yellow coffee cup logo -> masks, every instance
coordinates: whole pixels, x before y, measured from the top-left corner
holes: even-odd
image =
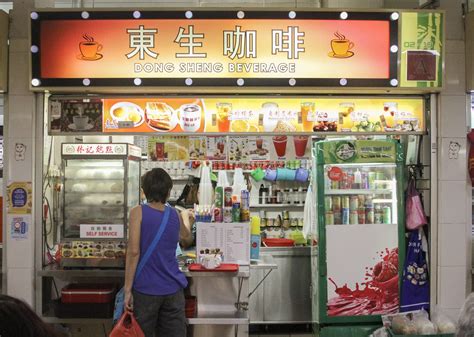
[[[337,58],[348,58],[353,57],[354,53],[351,49],[355,47],[355,45],[353,42],[346,38],[346,36],[338,32],[337,32],[333,34],[337,37],[336,38],[331,40],[331,43],[330,43],[332,51],[328,53],[329,58],[330,57]]]

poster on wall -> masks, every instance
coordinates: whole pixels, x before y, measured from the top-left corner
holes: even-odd
[[[254,136],[249,137],[249,145],[248,143],[249,151],[249,161],[263,161],[270,160],[270,146],[269,137]]]
[[[399,282],[398,263],[398,226],[394,224],[367,224],[363,225],[326,226],[327,264],[327,316],[331,317],[340,316],[356,316],[389,314],[398,312],[399,302],[399,293],[398,286]]]
[[[29,232],[31,224],[31,215],[16,215],[12,217],[8,216],[10,228],[10,238],[17,241],[26,240],[29,238]]]
[[[91,11],[86,12],[70,10],[66,13],[58,12],[42,12],[32,14],[31,27],[32,44],[36,47],[31,54],[32,68],[32,88],[61,87],[125,86],[130,87],[164,86],[168,87],[223,86],[231,87],[256,86],[302,87],[307,86],[337,87],[341,86],[372,87],[393,87],[391,80],[397,79],[398,52],[390,51],[391,46],[398,43],[399,19],[392,17],[392,11],[380,12],[344,12],[348,16],[341,16],[341,11],[218,11],[123,11],[119,12]],[[45,48],[53,44],[59,48]]]
[[[32,208],[32,182],[12,182],[7,185],[7,214],[31,214]]]
[[[219,161],[228,159],[227,158],[227,137],[223,136],[225,137],[220,136],[214,137],[210,136],[212,137],[206,137],[206,152],[207,150],[206,159],[211,160],[215,160]]]
[[[148,142],[148,159],[152,161],[185,161],[189,159],[189,138],[184,136],[157,136],[155,137],[149,137]]]
[[[207,142],[206,137],[189,137],[189,159],[192,160],[205,160],[207,155]]]
[[[248,161],[249,157],[249,141],[248,137],[240,136],[231,136],[233,137],[229,137],[229,160],[232,161]]]
[[[102,132],[102,127],[103,103],[101,99],[73,99],[55,100],[50,100],[49,108],[50,124],[50,134],[65,133],[93,133]]]

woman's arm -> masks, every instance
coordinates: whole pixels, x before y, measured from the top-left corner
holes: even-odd
[[[130,212],[129,227],[129,236],[126,254],[125,283],[124,287],[125,295],[125,306],[127,310],[133,310],[133,299],[131,293],[132,288],[136,270],[138,263],[140,255],[140,235],[142,215],[141,206],[137,206],[132,208]]]
[[[180,245],[184,248],[186,248],[192,245],[193,241],[191,230],[192,223],[194,222],[194,217],[192,213],[190,212],[193,212],[188,210],[184,210],[179,213],[180,223]]]

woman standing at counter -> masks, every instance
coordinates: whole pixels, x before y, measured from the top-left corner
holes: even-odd
[[[175,209],[170,208],[169,218],[166,223],[162,223],[166,208],[171,207],[166,204],[172,188],[172,181],[169,175],[163,169],[155,168],[144,175],[142,181],[143,191],[149,203],[133,208],[130,213],[129,230],[129,239],[126,260],[125,283],[125,310],[132,310],[146,337],[160,336],[173,337],[186,337],[185,300],[183,290],[187,285],[186,279],[179,269],[178,263],[175,256],[179,239],[185,235],[188,230],[184,225],[180,215]],[[166,226],[160,240],[147,261],[138,277],[135,276],[140,259],[145,253],[159,230],[161,226]]]

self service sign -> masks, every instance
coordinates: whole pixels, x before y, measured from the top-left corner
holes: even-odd
[[[400,16],[398,12],[251,11],[188,11],[133,11],[107,12],[103,11],[31,12],[31,22],[32,88],[61,87],[128,86],[262,86],[389,87],[398,86],[398,37]]]

